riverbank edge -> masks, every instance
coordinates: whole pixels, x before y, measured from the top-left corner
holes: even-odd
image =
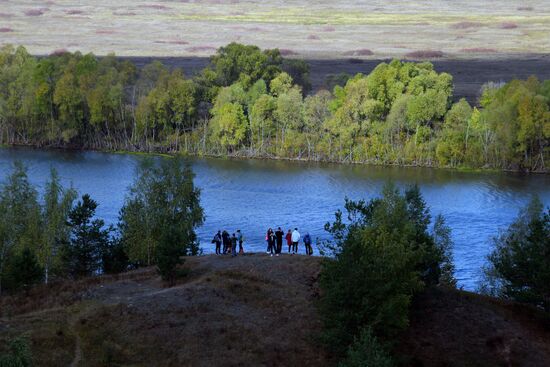
[[[399,164],[368,162],[356,162],[328,160],[320,160],[300,158],[294,158],[271,156],[257,156],[239,155],[239,153],[234,153],[229,155],[180,152],[161,152],[137,150],[113,149],[98,149],[77,147],[57,146],[41,146],[34,144],[0,144],[0,148],[30,148],[40,150],[53,151],[57,150],[62,151],[95,152],[118,154],[124,154],[142,156],[153,156],[169,158],[179,155],[186,157],[205,158],[211,158],[223,160],[243,160],[250,159],[262,161],[283,161],[305,163],[323,163],[341,165],[373,166],[378,167],[386,167],[391,168],[395,167],[414,168],[425,168],[437,170],[444,170],[465,173],[505,173],[543,175],[548,175],[550,171],[531,171],[507,169],[485,168],[459,167],[446,167],[429,165],[407,164]]]

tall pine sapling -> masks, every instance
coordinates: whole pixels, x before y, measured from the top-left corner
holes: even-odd
[[[101,264],[101,256],[105,248],[109,245],[110,229],[103,229],[104,221],[100,219],[93,219],[98,204],[86,193],[82,198],[69,213],[69,219],[67,223],[71,230],[69,242],[63,244],[62,256],[65,274],[71,277],[76,278],[90,276],[96,274],[100,268]]]

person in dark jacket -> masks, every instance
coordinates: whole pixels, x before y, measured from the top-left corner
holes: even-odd
[[[312,255],[313,253],[312,245],[310,244],[312,243],[311,236],[310,237],[309,233],[306,233],[303,239],[303,240],[305,247],[307,256],[308,255]]]
[[[229,234],[225,229],[222,233],[223,255],[227,253],[230,246],[230,236]]]
[[[222,241],[221,232],[219,229],[218,231],[215,235],[212,242],[216,244],[215,245],[216,249],[215,250],[217,255],[221,254],[221,243]]]
[[[276,232],[275,231],[276,243],[276,257],[277,255],[278,257],[282,250],[282,246],[284,233],[281,228],[280,226]]]
[[[233,257],[237,256],[237,241],[238,241],[236,236],[235,233],[233,233],[230,239],[231,245],[231,256]]]
[[[290,229],[289,229],[285,237],[288,247],[288,253],[292,252],[291,251],[292,245],[292,234]]]
[[[266,238],[268,243],[267,253],[270,253],[272,257],[273,255],[276,251],[275,242],[275,235],[272,229],[270,227],[267,232]]]

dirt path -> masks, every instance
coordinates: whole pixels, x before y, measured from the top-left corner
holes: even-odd
[[[74,357],[70,365],[70,367],[78,367],[82,359],[81,339],[77,329],[76,330],[76,325],[78,321],[80,316],[80,312],[77,313],[77,314],[72,317],[69,323],[69,329],[75,336],[75,340]]]

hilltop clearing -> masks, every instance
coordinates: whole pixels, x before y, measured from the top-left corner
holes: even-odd
[[[190,274],[171,289],[164,287],[153,268],[141,269],[116,276],[107,276],[35,288],[27,294],[1,298],[0,303],[0,341],[22,334],[29,335],[36,366],[99,366],[103,365],[138,366],[330,366],[333,361],[317,343],[322,324],[315,305],[320,293],[316,287],[322,258],[299,256],[270,257],[263,254],[252,254],[233,258],[212,255],[188,258],[185,264]],[[402,356],[403,364],[416,366],[505,365],[546,366],[550,360],[550,324],[538,311],[517,304],[505,303],[466,292],[432,288],[415,299],[411,316],[411,327],[402,337],[395,351]]]

